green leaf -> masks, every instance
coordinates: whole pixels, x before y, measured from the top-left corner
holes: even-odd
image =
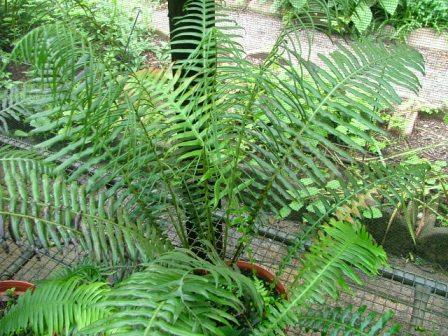
[[[300,182],[305,186],[308,186],[314,183],[316,183],[314,182],[316,181],[311,178],[303,178],[299,180],[301,181]]]
[[[219,329],[224,335],[225,336],[242,336],[246,335],[247,331],[243,330],[236,330],[235,328],[231,327],[223,327]]]
[[[100,282],[95,282],[89,283],[76,273],[64,279],[55,278],[57,279],[47,280],[38,284],[33,292],[27,291],[24,295],[20,296],[17,303],[9,309],[7,313],[0,321],[0,335],[9,335],[30,328],[36,335],[71,334],[68,332],[74,328],[82,328],[108,315],[109,310],[97,306],[106,296],[110,289],[106,283]]]
[[[392,16],[395,12],[398,6],[400,0],[379,0],[379,1],[381,5],[386,11],[388,13]]]
[[[296,201],[292,202],[290,204],[291,209],[295,211],[299,211],[303,206],[305,204],[301,203],[300,203]]]
[[[351,18],[352,21],[359,32],[362,33],[370,26],[373,16],[372,12],[370,8],[365,2],[366,1],[361,1],[356,8]]]
[[[4,146],[0,151],[0,170],[5,176],[4,183],[6,187],[2,195],[4,203],[8,203],[8,207],[0,209],[6,212],[3,216],[11,225],[10,229],[14,232],[12,239],[47,249],[55,245],[60,247],[71,242],[81,250],[86,251],[99,262],[103,261],[113,264],[120,264],[123,260],[146,261],[166,250],[169,244],[158,243],[164,241],[157,227],[142,219],[129,220],[131,215],[125,205],[118,199],[112,196],[107,198],[105,191],[92,192],[87,195],[83,186],[76,182],[69,183],[66,176],[57,172],[53,165],[46,163],[36,154],[30,151],[16,151]],[[32,191],[30,196],[28,190]]]
[[[324,227],[318,241],[311,246],[310,251],[302,259],[301,268],[294,280],[295,285],[291,287],[289,300],[280,302],[272,309],[265,322],[261,323],[254,331],[255,336],[270,336],[283,329],[287,325],[299,324],[308,307],[313,307],[313,303],[323,303],[328,296],[337,299],[341,289],[348,288],[346,278],[358,284],[363,283],[355,268],[361,267],[366,274],[377,274],[379,268],[385,265],[387,260],[386,254],[383,249],[374,242],[371,236],[363,226],[357,229],[350,223],[332,221],[329,225]],[[386,321],[382,325],[381,320],[372,324],[365,335],[382,335],[378,328],[389,328]],[[335,325],[335,336],[341,330],[352,330],[353,320],[349,319]],[[333,326],[335,315],[328,319],[328,326]],[[363,334],[356,332],[348,332],[345,334]],[[361,324],[358,328],[364,330],[365,325]],[[342,320],[346,317],[345,313],[341,314]]]
[[[340,125],[336,127],[336,130],[342,133],[343,134],[347,135],[348,134],[348,130],[347,127]]]
[[[116,328],[120,328],[120,335],[174,335],[179,336],[192,335],[197,336],[201,335],[208,336],[214,335],[225,336],[237,325],[237,321],[231,312],[242,312],[246,309],[242,299],[252,303],[253,313],[260,318],[263,311],[263,301],[252,280],[248,277],[228,266],[217,257],[210,253],[211,262],[200,259],[188,250],[176,250],[163,255],[144,266],[142,270],[134,273],[120,284],[112,289],[101,305],[112,312],[110,316],[83,330],[88,333],[109,332],[113,334]]]
[[[374,312],[369,312],[364,305],[358,309],[350,305],[344,308],[338,307],[320,306],[316,309],[308,309],[299,317],[299,326],[302,330],[309,331],[314,331],[326,335],[337,335],[341,334],[348,335],[354,335],[375,336],[386,335],[391,336],[399,333],[400,329],[400,325],[393,323],[392,319],[394,315],[392,311],[387,311],[381,315]]]
[[[341,185],[339,181],[337,180],[333,180],[329,181],[326,185],[326,187],[333,190],[337,190],[341,188]]]
[[[324,203],[320,200],[317,201],[312,203],[313,204],[308,205],[306,209],[311,212],[314,213],[325,213],[325,208],[326,210]]]
[[[289,207],[283,207],[279,212],[280,219],[281,218],[285,218],[290,215],[291,211],[291,208]]]
[[[29,135],[29,134],[21,130],[15,130],[14,133],[15,136],[20,137],[28,137]]]
[[[301,10],[307,2],[309,0],[290,0],[291,5],[297,10]]]
[[[366,140],[362,138],[358,137],[350,137],[355,143],[362,147],[364,147],[366,144]]]
[[[383,216],[381,210],[376,207],[369,207],[369,209],[365,209],[363,212],[363,216],[366,218],[371,219],[376,219],[384,217]]]

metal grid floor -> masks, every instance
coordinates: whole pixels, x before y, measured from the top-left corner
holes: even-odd
[[[402,325],[403,335],[448,335],[448,285],[431,279],[397,269],[384,270],[383,275],[374,278],[362,276],[365,286],[353,286],[351,293],[343,293],[339,302],[356,306],[366,305],[369,311],[381,313],[391,310],[395,312],[395,321]],[[31,250],[24,246],[19,246],[8,240],[4,246],[8,246],[8,252],[0,248],[0,279],[16,279],[34,282],[46,278],[62,267],[71,265],[80,258],[74,247],[61,251],[55,249],[47,253]],[[253,240],[250,252],[245,255],[246,259],[254,260],[273,271],[277,270],[281,259],[287,253],[287,245],[273,239],[261,236]],[[294,260],[286,269],[282,279],[287,283],[293,279],[298,261]],[[290,335],[300,335],[296,331]],[[329,305],[335,305],[335,302],[328,302]]]
[[[31,282],[35,282],[46,278],[59,269],[71,265],[79,259],[79,255],[74,247],[65,250],[61,252],[54,248],[49,252],[34,251],[26,246],[20,246],[10,241],[6,241],[7,250],[0,249],[0,280],[16,279]]]

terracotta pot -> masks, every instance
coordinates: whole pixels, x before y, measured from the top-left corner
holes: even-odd
[[[256,277],[264,281],[269,284],[275,283],[275,290],[277,294],[287,300],[288,300],[288,296],[286,288],[283,283],[276,278],[275,274],[261,266],[257,264],[253,264],[245,261],[239,260],[235,265],[244,273],[255,274]],[[289,327],[286,327],[284,331],[285,333],[289,332]]]
[[[15,288],[14,294],[16,295],[20,295],[24,294],[27,290],[32,290],[36,287],[34,285],[28,282],[23,281],[11,280],[7,280],[3,281],[0,281],[0,297],[5,296],[7,291],[10,289]]]
[[[288,298],[287,291],[283,283],[279,281],[273,273],[261,266],[257,264],[253,264],[245,261],[239,260],[235,265],[244,273],[255,274],[259,279],[264,281],[270,284],[275,282],[275,289],[277,293],[280,297]]]

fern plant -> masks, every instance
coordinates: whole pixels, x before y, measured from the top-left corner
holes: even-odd
[[[325,66],[321,68],[301,53],[294,21],[288,21],[268,58],[258,67],[247,61],[227,18],[220,13],[213,0],[190,0],[174,28],[177,36],[172,46],[174,55],[185,54],[164,71],[123,72],[105,67],[85,38],[66,26],[54,25],[39,27],[19,41],[12,55],[30,66],[32,93],[42,99],[38,111],[21,117],[31,128],[29,135],[39,140],[33,151],[1,150],[3,179],[0,197],[0,237],[4,242],[7,231],[14,240],[31,244],[36,249],[62,248],[73,244],[93,262],[114,273],[120,271],[113,283],[81,280],[85,296],[70,285],[78,280],[71,277],[38,286],[35,292],[26,295],[0,323],[0,336],[28,327],[41,334],[66,331],[95,334],[154,335],[268,335],[283,334],[286,325],[363,335],[393,334],[397,328],[388,326],[389,314],[378,319],[344,307],[354,318],[333,314],[339,323],[329,320],[329,312],[310,318],[308,308],[348,287],[345,277],[359,284],[357,270],[374,275],[387,259],[360,223],[357,214],[367,195],[396,202],[419,187],[426,167],[400,167],[387,162],[363,161],[364,148],[337,128],[342,125],[369,142],[373,142],[373,132],[380,132],[378,111],[400,101],[396,87],[417,91],[420,85],[415,72],[424,72],[423,57],[405,45],[384,46],[369,40],[341,47],[329,56],[320,56]],[[259,227],[268,225],[273,217],[283,217],[286,209],[295,210],[301,201],[304,205],[305,234],[301,234],[282,261],[278,277],[310,238],[315,240],[312,249],[301,261],[287,301],[281,298],[266,314],[262,300],[251,280],[222,261],[236,262],[250,247]],[[35,313],[29,308],[37,298],[57,298],[61,309],[45,308]],[[321,191],[312,195],[303,180],[312,181]],[[367,132],[359,132],[352,121],[360,123]],[[238,310],[244,310],[243,322],[236,317]],[[14,314],[21,309],[28,313],[22,318]],[[42,158],[38,152],[43,149],[50,152]],[[284,80],[277,79],[280,67]],[[183,249],[171,247],[170,240]]]

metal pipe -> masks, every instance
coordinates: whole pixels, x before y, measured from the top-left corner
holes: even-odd
[[[448,285],[434,280],[427,279],[412,273],[403,271],[392,267],[393,268],[382,268],[380,271],[380,276],[397,282],[414,287],[419,286],[423,286],[431,289],[431,293],[436,294],[445,298],[448,298]],[[265,237],[289,246],[293,246],[296,240],[294,236],[285,232],[280,231],[270,227],[260,226],[258,228],[258,232]],[[307,249],[311,246],[311,242],[306,242],[304,247]]]
[[[2,274],[0,278],[0,279],[4,280],[13,278],[23,267],[23,266],[35,256],[35,252],[33,251],[27,250],[23,252],[22,252],[20,256],[11,263],[8,267]]]

